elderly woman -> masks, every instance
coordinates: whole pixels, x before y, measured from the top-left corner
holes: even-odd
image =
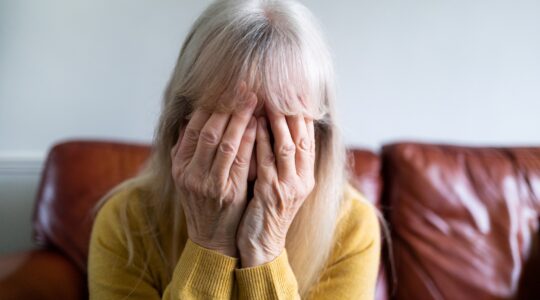
[[[142,174],[116,187],[100,203],[92,234],[89,259],[89,286],[91,299],[237,299],[373,299],[380,255],[380,233],[376,209],[346,182],[345,150],[336,127],[335,102],[331,57],[312,16],[306,8],[296,2],[273,0],[220,0],[210,5],[198,19],[187,37],[165,94],[162,113],[156,132],[152,157]]]

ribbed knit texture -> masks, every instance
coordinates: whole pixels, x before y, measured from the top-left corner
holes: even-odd
[[[167,274],[167,268],[148,236],[135,234],[133,242],[135,253],[132,263],[128,264],[127,241],[120,225],[123,204],[128,204],[129,208],[127,215],[131,228],[143,228],[143,210],[136,205],[140,193],[136,190],[126,190],[113,195],[98,213],[93,227],[90,245],[88,265],[88,281],[91,300],[106,299],[132,299],[139,300],[176,299],[298,299],[298,280],[291,266],[286,249],[272,262],[250,268],[239,268],[239,260],[201,247],[187,239],[179,259],[176,263],[171,279]],[[374,299],[376,280],[379,268],[380,248],[380,229],[374,206],[363,200],[363,196],[351,187],[346,186],[341,214],[336,228],[334,244],[328,260],[318,282],[311,287],[306,299],[358,299],[363,300]],[[159,237],[165,251],[170,250],[171,237],[166,231]],[[168,229],[169,225],[164,222],[163,228]],[[168,252],[164,256],[170,257]]]
[[[234,280],[234,271],[238,263],[238,259],[222,255],[216,252],[203,248],[188,240],[183,252],[175,269],[173,279],[177,281],[179,286],[191,289],[195,292],[201,294],[205,294],[215,298],[230,299],[232,295]],[[213,275],[210,280],[208,274]]]
[[[235,271],[239,289],[239,295],[241,299],[294,299],[299,297],[297,287],[297,282],[294,274],[289,264],[286,251],[283,251],[275,260],[263,265],[255,267],[239,269]]]

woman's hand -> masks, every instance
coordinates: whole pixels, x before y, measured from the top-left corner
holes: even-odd
[[[241,259],[242,267],[250,267],[259,265],[272,261],[283,251],[288,230],[297,212],[314,187],[315,143],[313,121],[300,115],[288,116],[266,109],[275,141],[273,151],[270,141],[270,135],[265,118],[259,118],[256,137],[257,175],[254,188],[254,197],[249,203],[243,216],[238,232],[237,241]]]
[[[211,113],[200,110],[196,111],[184,130],[181,130],[178,141],[171,151],[172,171],[176,189],[183,195],[182,203],[186,219],[188,235],[191,240],[202,247],[217,251],[228,256],[237,257],[236,236],[237,228],[245,208],[247,200],[247,180],[250,160],[254,146],[256,133],[256,119],[252,116],[257,100],[254,93],[246,92],[245,83],[240,88],[243,100],[240,108],[233,114],[215,112]]]

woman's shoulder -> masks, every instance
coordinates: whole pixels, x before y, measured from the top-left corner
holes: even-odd
[[[356,252],[368,247],[373,243],[380,244],[380,232],[379,213],[377,208],[359,191],[350,184],[348,182],[344,189],[344,195],[336,228],[334,256],[342,256],[347,255],[352,252]]]
[[[136,187],[124,187],[112,191],[109,195],[105,197],[98,210],[96,216],[96,221],[100,216],[107,217],[118,217],[123,214],[140,214],[139,203],[141,199],[141,189]]]
[[[140,227],[140,221],[142,217],[140,206],[141,196],[142,191],[136,187],[125,187],[114,191],[103,200],[95,216],[92,231],[92,237],[111,238],[120,241],[124,241],[125,237],[124,230],[127,229],[133,230]]]
[[[347,183],[344,188],[344,194],[340,212],[340,222],[351,223],[355,225],[375,225],[374,223],[378,224],[378,209],[362,193],[349,183]]]

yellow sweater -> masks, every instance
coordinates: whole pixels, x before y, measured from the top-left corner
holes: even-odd
[[[126,239],[122,233],[119,220],[127,215],[122,215],[120,208],[123,201],[129,201],[130,205],[138,195],[136,191],[124,191],[113,195],[100,210],[95,221],[91,237],[88,267],[88,278],[90,299],[275,299],[298,299],[297,281],[288,261],[286,250],[272,262],[252,268],[239,268],[238,260],[201,247],[187,239],[177,263],[171,280],[166,283],[166,268],[156,251],[150,251],[151,246],[149,236],[139,235],[134,238],[135,254],[132,265],[125,267],[128,259]],[[363,200],[363,195],[347,184],[343,206],[335,234],[335,241],[329,258],[319,280],[310,290],[308,299],[374,299],[376,280],[378,272],[380,255],[380,235],[378,219],[373,205]],[[129,224],[135,224],[143,219],[140,208],[133,207],[127,216]],[[170,237],[161,237],[164,246],[170,245]],[[144,258],[143,253],[150,253],[150,257]]]

